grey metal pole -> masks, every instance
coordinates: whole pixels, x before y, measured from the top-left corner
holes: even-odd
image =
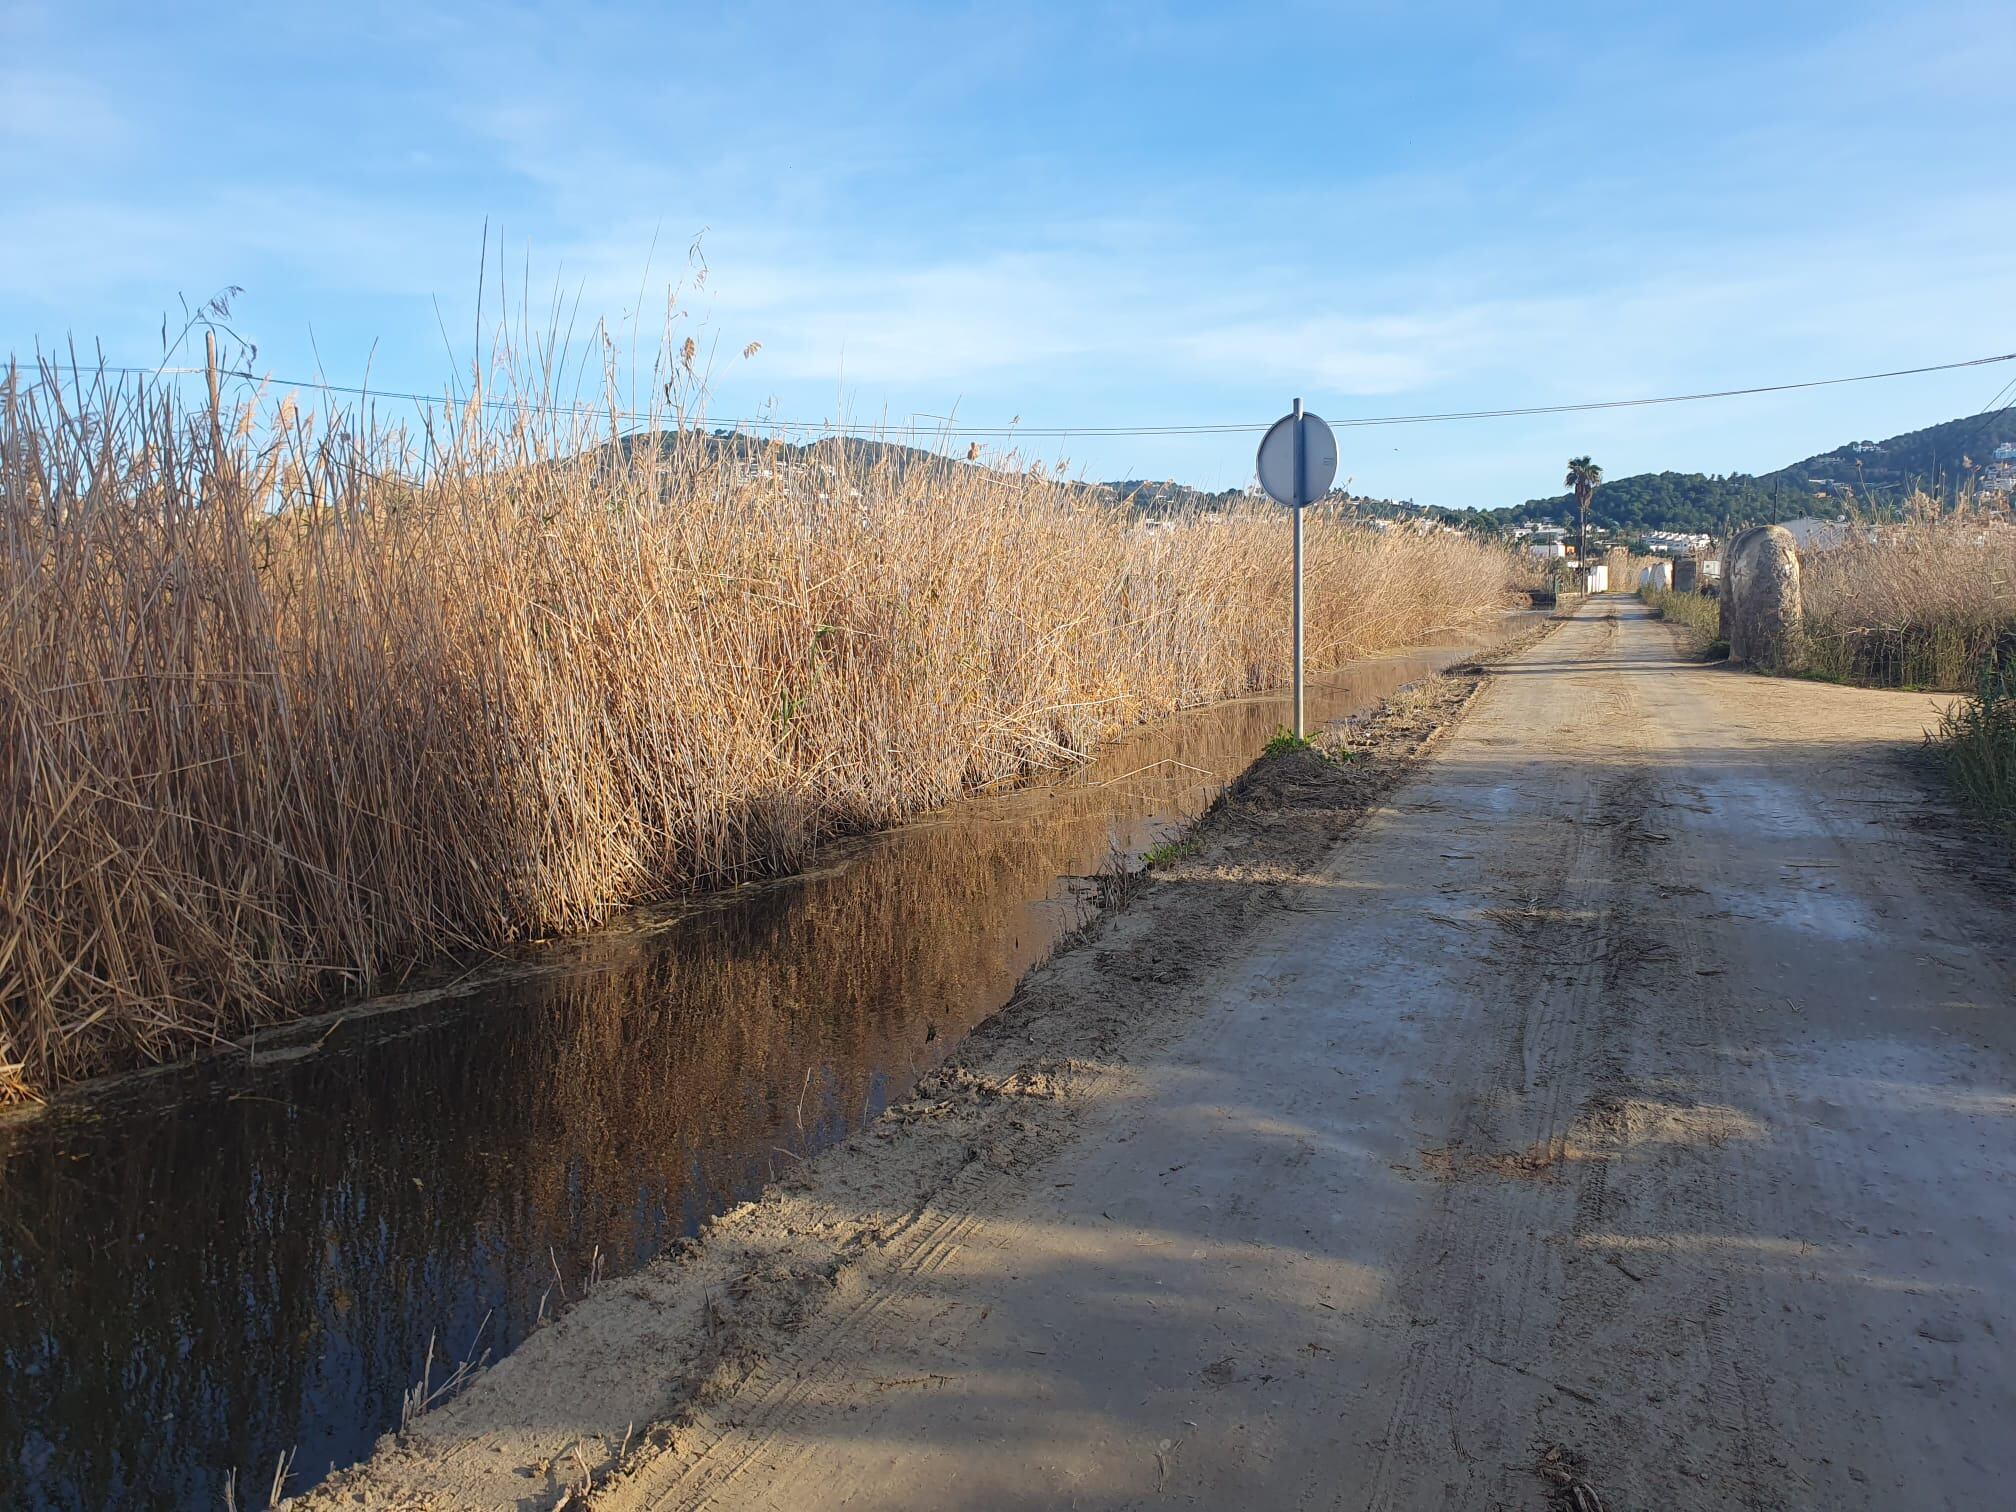
[[[1293,528],[1293,621],[1292,644],[1293,674],[1293,733],[1297,739],[1305,738],[1303,561],[1304,557],[1303,506],[1307,504],[1303,431],[1304,404],[1298,396],[1293,403]]]

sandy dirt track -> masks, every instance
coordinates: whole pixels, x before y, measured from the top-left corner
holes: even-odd
[[[1636,603],[1598,601],[1498,668],[1475,694],[1458,678],[1357,736],[1371,753],[1343,766],[1306,756],[1266,763],[1200,831],[1199,849],[1050,967],[907,1106],[661,1267],[593,1295],[368,1464],[316,1493],[316,1505],[694,1507],[1974,1508],[2003,1504],[2016,1470],[2016,936],[2008,900],[1935,817],[1906,757],[1934,712],[1929,698],[1773,680],[1691,662]],[[1410,768],[1400,759],[1469,696],[1461,721]]]

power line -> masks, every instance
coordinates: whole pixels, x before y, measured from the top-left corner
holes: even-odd
[[[1980,367],[2016,360],[2014,352],[1902,369],[1719,390],[1548,405],[1516,406],[1460,411],[1360,416],[1330,420],[1334,428],[1353,428],[1457,422],[1603,411],[1751,396],[1883,380]],[[828,421],[794,421],[755,417],[702,420],[708,428],[736,431],[871,435],[941,433],[963,437],[1056,438],[1256,434],[1267,430],[1272,421],[1201,424],[1113,426],[968,426],[937,416],[932,425],[898,424],[847,426]],[[660,425],[671,416],[581,404],[561,405],[514,399],[477,399],[476,407],[514,414],[538,413],[635,425]],[[468,407],[448,396],[272,377],[245,370],[220,370],[220,377],[364,398]],[[50,371],[148,377],[204,375],[202,368],[45,364]]]
[[[1996,394],[1980,412],[1985,415],[1996,412],[2006,396],[2010,396],[2016,389],[2016,378],[2012,378],[1999,389]],[[2016,406],[2016,398],[2011,398],[2010,404],[2003,408]]]

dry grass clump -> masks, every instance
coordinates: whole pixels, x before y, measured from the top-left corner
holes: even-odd
[[[1878,685],[1965,690],[1998,662],[1999,648],[2016,642],[2016,524],[2005,507],[1976,504],[1942,514],[1936,502],[1920,496],[1912,500],[1904,523],[1853,532],[1847,545],[1807,554],[1801,561],[1809,669],[1815,675]]]
[[[123,1065],[180,1056],[438,953],[582,927],[666,892],[793,868],[817,842],[1071,761],[1130,721],[1282,680],[1288,651],[1286,520],[1269,509],[1148,529],[1044,469],[908,459],[851,446],[736,448],[688,427],[623,441],[469,406],[406,434],[249,392],[218,415],[157,383],[73,383],[10,371],[0,398],[0,1102]],[[1381,534],[1317,515],[1307,541],[1311,659],[1330,664],[1486,617],[1506,602],[1506,555],[1457,535]]]

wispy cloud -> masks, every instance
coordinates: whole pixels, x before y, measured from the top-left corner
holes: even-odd
[[[275,367],[377,363],[380,381],[426,390],[441,378],[442,334],[473,331],[480,244],[503,245],[510,289],[610,322],[621,351],[656,342],[673,291],[682,327],[729,352],[760,339],[760,357],[721,365],[721,412],[1022,415],[1054,425],[1259,418],[1293,392],[1336,410],[1429,410],[1649,393],[1935,360],[2003,342],[1992,317],[2015,299],[2016,184],[2000,159],[2016,107],[1991,79],[2010,35],[2005,8],[1962,1],[1914,10],[1821,4],[1570,17],[1477,7],[1456,23],[1395,11],[1307,12],[1277,36],[1217,16],[1043,5],[985,18],[942,7],[687,12],[621,4],[486,11],[366,0],[350,29],[283,14],[255,33],[164,12],[88,30],[65,8],[16,4],[0,20],[0,344],[19,350],[72,329],[142,357],[158,311],[231,282]],[[1647,412],[1354,439],[1358,486],[1450,502],[1502,502],[1551,486],[1562,449],[1604,448],[1608,466],[1753,467],[1959,411],[1975,390],[1958,381],[1687,412]],[[1250,462],[1243,443],[1127,442],[1084,446],[1086,466],[1237,482]],[[704,229],[705,288],[687,250]]]

